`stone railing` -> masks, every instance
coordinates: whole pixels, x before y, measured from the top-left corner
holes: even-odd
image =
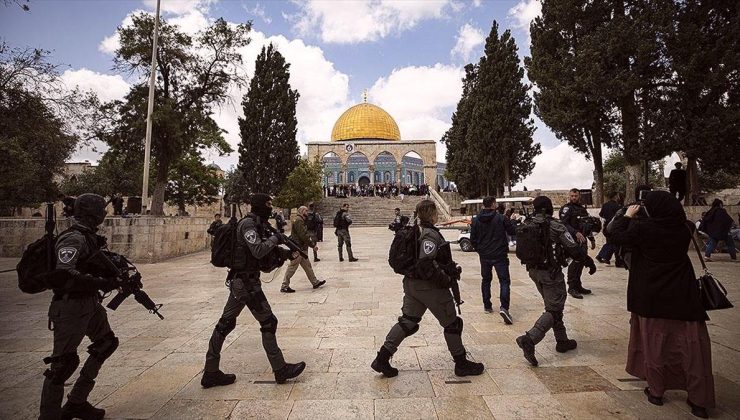
[[[452,219],[452,211],[448,203],[444,199],[437,191],[430,187],[429,191],[431,197],[437,206],[440,211],[440,221],[448,221]]]
[[[212,219],[204,217],[145,217],[131,218],[111,217],[106,219],[98,233],[107,237],[109,248],[113,251],[125,255],[134,262],[154,262],[208,249],[210,242],[210,237],[206,231]],[[24,219],[0,219],[0,257],[20,257],[26,246],[44,235],[44,218]],[[57,231],[61,232],[69,226],[69,220],[58,220]]]

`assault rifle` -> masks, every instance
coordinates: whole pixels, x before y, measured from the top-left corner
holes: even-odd
[[[92,254],[87,263],[91,266],[101,270],[105,277],[115,277],[120,283],[119,287],[120,291],[108,302],[107,307],[112,310],[116,310],[124,300],[133,294],[136,301],[144,307],[151,313],[156,315],[161,319],[165,319],[158,311],[164,305],[154,303],[147,293],[142,290],[143,285],[141,279],[142,278],[136,267],[125,257],[119,254],[114,253],[106,249],[101,249]]]
[[[307,254],[303,251],[300,245],[285,234],[278,231],[270,225],[266,224],[268,231],[279,238],[281,242],[285,244],[292,252],[296,252],[305,259],[309,258]]]
[[[461,314],[461,310],[460,306],[465,302],[461,298],[460,290],[459,285],[460,275],[462,270],[461,267],[455,267],[456,276],[451,276],[452,283],[450,287],[456,306],[457,306],[458,314]]]

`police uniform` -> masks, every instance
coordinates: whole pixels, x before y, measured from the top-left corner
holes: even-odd
[[[541,264],[526,266],[530,278],[534,283],[544,302],[545,312],[538,318],[533,327],[515,340],[524,353],[525,358],[535,367],[538,363],[534,354],[534,346],[542,341],[547,332],[552,329],[556,339],[556,351],[565,352],[576,348],[577,342],[568,338],[566,328],[563,321],[563,311],[567,295],[563,273],[561,267],[567,264],[568,257],[590,268],[590,275],[597,269],[585,250],[574,238],[570,232],[562,222],[551,217],[552,209],[550,200],[545,196],[536,198],[534,203],[536,213],[533,218],[535,223],[548,223],[549,235],[548,254],[547,261]],[[547,205],[548,211],[547,215],[540,211],[540,205]]]
[[[585,207],[579,203],[569,203],[560,208],[559,219],[572,236],[575,237],[578,232],[586,236],[580,225],[579,218],[584,217],[589,215]],[[567,279],[568,291],[572,290],[578,292],[584,291],[581,278],[584,266],[583,263],[574,260],[568,267],[568,274]],[[581,247],[583,253],[588,253],[588,248],[587,243],[580,244],[576,241],[579,247]]]
[[[462,342],[463,320],[457,316],[453,296],[449,289],[453,281],[459,280],[459,272],[455,263],[452,259],[450,246],[437,228],[430,224],[422,224],[419,242],[418,258],[413,276],[409,275],[404,276],[403,283],[404,294],[403,298],[402,313],[397,322],[390,330],[383,345],[378,353],[378,357],[386,362],[395,353],[403,340],[417,332],[423,316],[428,309],[444,329],[444,337],[449,351],[456,363],[456,373],[460,376],[481,374],[484,365],[466,360],[466,350]],[[372,366],[376,371],[382,372],[387,376],[395,376],[397,370],[391,369],[392,373],[377,366],[375,361]]]
[[[343,262],[343,245],[346,244],[347,252],[350,261],[356,260],[353,255],[351,241],[351,237],[349,231],[349,226],[353,223],[351,216],[342,208],[337,215],[338,221],[335,234],[338,238],[338,250],[339,260]]]
[[[312,267],[310,260],[299,255],[299,256],[291,261],[285,273],[283,282],[281,287],[281,291],[293,291],[290,288],[290,281],[300,265],[314,288],[320,287],[323,283],[317,279]],[[306,227],[306,223],[303,217],[299,215],[293,224],[291,230],[291,237],[296,243],[300,245],[303,251],[307,253],[309,246],[315,248],[315,237],[310,235]]]
[[[86,401],[93,388],[100,369],[105,361],[118,347],[119,341],[111,329],[105,308],[101,304],[98,290],[109,291],[115,288],[116,281],[94,277],[87,273],[85,261],[104,244],[105,238],[95,234],[97,225],[105,218],[105,199],[93,194],[83,194],[76,200],[74,222],[71,228],[61,234],[55,243],[56,268],[51,274],[48,281],[54,293],[48,314],[50,328],[53,332],[53,353],[43,361],[51,366],[45,371],[40,406],[40,419],[53,419],[78,417],[91,418],[103,418],[105,410],[94,408]],[[67,403],[62,408],[65,381],[71,377],[81,362],[77,350],[85,335],[92,341],[87,350],[89,354],[69,394]],[[102,209],[102,217],[96,220],[80,206],[91,202]]]
[[[227,277],[230,292],[221,317],[215,327],[209,342],[203,376],[201,383],[204,387],[227,385],[234,382],[235,375],[222,373],[219,368],[221,350],[226,337],[236,327],[236,319],[246,306],[254,317],[259,323],[263,347],[275,376],[277,382],[281,383],[300,374],[305,367],[305,363],[293,364],[286,363],[276,338],[278,322],[261,287],[260,271],[270,272],[283,264],[290,254],[289,250],[279,247],[280,239],[268,231],[267,218],[271,214],[266,206],[260,215],[251,212],[237,224],[237,240],[233,265]],[[269,196],[258,194],[263,202],[269,201]],[[256,198],[252,198],[253,212],[256,206]]]
[[[310,217],[312,220],[312,225],[309,227],[307,222],[306,225],[307,233],[309,237],[312,244],[315,245],[318,241],[318,236],[317,232],[318,230],[321,217],[319,214],[314,211],[310,211],[307,217]],[[315,262],[319,261],[317,250],[315,246],[313,246],[313,257]],[[293,229],[294,227],[290,228]]]

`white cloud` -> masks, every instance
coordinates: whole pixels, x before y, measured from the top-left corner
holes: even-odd
[[[161,13],[166,14],[182,15],[198,11],[206,13],[211,5],[216,3],[218,0],[160,0],[160,9]],[[143,4],[150,10],[155,12],[156,8],[157,0],[144,0]]]
[[[565,142],[557,144],[554,148],[543,149],[541,154],[534,158],[535,166],[531,175],[524,179],[521,183],[517,184],[516,189],[521,190],[522,186],[526,186],[531,190],[537,189],[548,190],[558,190],[574,188],[591,188],[593,181],[593,163],[585,159],[584,155],[577,152]]]
[[[414,28],[421,20],[442,18],[446,7],[451,5],[450,0],[408,0],[404,1],[378,0],[340,0],[296,0],[301,12],[288,18],[294,22],[294,28],[304,37],[319,31],[321,40],[328,43],[350,44],[377,40],[393,33],[397,33]]]
[[[105,102],[113,100],[122,99],[127,94],[130,89],[130,85],[119,75],[110,75],[98,73],[85,68],[75,70],[67,70],[62,74],[61,79],[67,88],[71,89],[78,88],[84,92],[92,92],[96,94],[101,101]]]
[[[542,6],[539,0],[520,0],[517,4],[508,11],[508,15],[512,23],[513,27],[527,34],[528,42],[531,42],[530,33],[530,23],[537,17],[541,15]]]
[[[465,24],[459,29],[455,45],[451,52],[451,57],[458,57],[464,61],[467,62],[474,51],[477,48],[485,42],[485,35],[482,30],[469,24]]]
[[[258,3],[252,8],[250,8],[246,5],[242,5],[243,9],[248,13],[248,17],[254,16],[259,17],[262,21],[268,25],[272,23],[272,19],[266,12],[265,8]]]
[[[421,139],[438,141],[450,126],[450,117],[462,93],[462,83],[463,71],[460,67],[438,64],[431,66],[412,66],[394,70],[389,76],[378,79],[369,91],[369,100],[385,109],[398,123],[403,140]],[[438,143],[437,152],[437,159],[443,161],[446,148]]]

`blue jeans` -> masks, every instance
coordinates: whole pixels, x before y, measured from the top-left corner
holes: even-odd
[[[705,255],[708,259],[720,241],[724,241],[726,245],[728,252],[733,260],[737,258],[735,245],[732,237],[728,234],[726,238],[722,239],[717,239],[710,237],[706,244]]]
[[[607,243],[605,243],[602,247],[597,256],[597,258],[600,258],[606,261],[610,261],[615,251],[615,249],[614,245]]]
[[[508,310],[510,302],[510,283],[509,262],[508,258],[496,260],[491,260],[480,257],[481,271],[482,280],[481,287],[483,304],[485,309],[492,309],[491,295],[492,271],[495,267],[500,286],[500,307]]]

